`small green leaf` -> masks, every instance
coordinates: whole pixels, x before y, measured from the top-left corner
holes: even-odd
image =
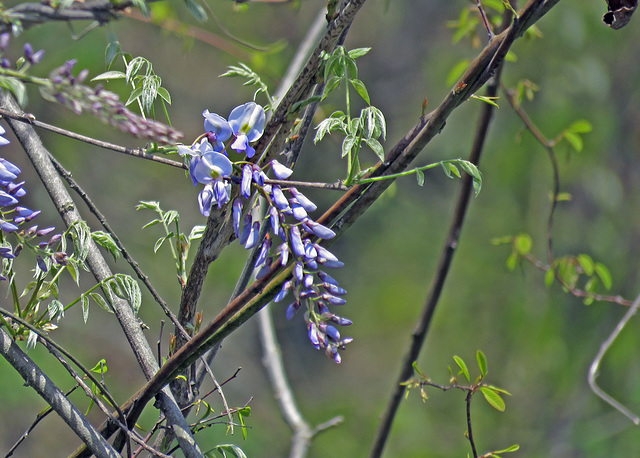
[[[114,79],[121,79],[126,77],[125,73],[121,71],[108,71],[98,75],[91,79],[92,82],[96,81]]]
[[[592,276],[594,273],[594,262],[592,258],[588,255],[584,254],[582,254],[577,257],[578,261],[584,272],[587,276]]]
[[[186,5],[191,13],[198,22],[206,22],[208,18],[207,14],[204,8],[200,4],[193,0],[185,0]]]
[[[516,250],[520,256],[525,256],[530,253],[533,244],[531,236],[528,234],[519,234],[514,241],[514,246]]]
[[[582,138],[577,134],[573,132],[567,131],[566,130],[563,134],[564,138],[569,142],[576,152],[580,152],[583,150],[584,144]]]
[[[483,352],[479,350],[478,350],[476,355],[477,357],[478,364],[481,374],[483,378],[486,377],[487,371],[487,363],[486,358]]]
[[[89,370],[92,372],[94,372],[99,374],[103,374],[107,372],[108,370],[108,366],[106,360],[104,358],[97,362],[97,363],[94,367]]]
[[[26,89],[24,83],[16,78],[10,77],[0,76],[0,87],[6,89],[12,93],[16,98],[19,104],[24,107],[27,101]]]
[[[479,388],[485,399],[492,407],[501,412],[504,412],[506,406],[505,405],[504,401],[498,393],[494,390],[488,387],[483,386]]]
[[[583,120],[578,120],[573,123],[567,130],[568,130],[574,133],[588,133],[592,131],[593,127],[589,121],[582,119]]]
[[[503,450],[498,450],[493,452],[494,454],[501,453],[507,453],[511,452],[518,451],[520,447],[519,446],[518,444],[515,444]]]
[[[89,301],[84,294],[81,298],[81,302],[83,317],[84,323],[86,324],[88,320],[89,312]]]
[[[469,381],[470,383],[470,376],[466,363],[459,356],[455,355],[454,354],[453,358],[458,366],[460,367],[461,371],[461,372],[465,377],[468,383]]]
[[[160,97],[167,103],[171,106],[171,98],[170,94],[166,88],[162,87],[158,87],[157,92]]]
[[[611,274],[608,268],[603,264],[599,262],[596,262],[594,268],[595,272],[598,276],[607,290],[610,290],[612,286],[612,279]]]
[[[130,105],[133,102],[140,97],[141,97],[143,91],[143,87],[142,86],[138,86],[130,93],[129,97],[125,103],[126,106]]]
[[[367,90],[364,84],[361,80],[357,79],[350,79],[349,81],[357,92],[364,100],[367,104],[370,104],[370,98]]]
[[[416,173],[416,177],[418,185],[422,187],[424,184],[425,179],[423,171],[419,169],[415,169]]]
[[[544,278],[545,284],[548,288],[552,285],[555,280],[555,269],[552,267],[547,270],[545,274],[545,280]]]
[[[348,52],[349,57],[353,59],[356,59],[363,56],[367,54],[371,49],[370,47],[365,47],[367,48],[355,48],[349,51]]]
[[[381,161],[383,161],[385,157],[384,149],[380,142],[374,138],[366,138],[365,142],[372,150]]]
[[[111,253],[115,260],[119,259],[120,254],[120,250],[117,245],[115,241],[110,234],[102,231],[95,231],[90,234],[95,242],[106,249]]]
[[[216,452],[220,454],[220,456],[224,458],[228,456],[232,456],[238,458],[247,458],[247,455],[243,452],[241,448],[234,444],[221,444],[208,451],[203,454],[207,458],[218,458]]]

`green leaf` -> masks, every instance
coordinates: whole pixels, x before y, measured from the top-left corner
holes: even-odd
[[[349,57],[353,59],[356,59],[363,56],[367,54],[371,49],[370,47],[365,47],[367,48],[355,48],[349,51],[348,52]]]
[[[423,171],[419,169],[415,169],[416,173],[416,177],[418,185],[422,187],[424,184],[425,179]]]
[[[16,98],[19,104],[23,107],[26,105],[27,99],[25,86],[23,82],[15,78],[11,77],[0,76],[0,87],[6,89],[12,93]]]
[[[533,244],[531,236],[528,234],[519,234],[514,241],[514,246],[517,252],[521,256],[525,256],[530,253]]]
[[[91,79],[92,82],[96,81],[114,79],[118,79],[125,78],[126,76],[124,72],[120,71],[108,71],[98,75]]]
[[[594,262],[592,258],[588,255],[584,254],[579,254],[581,255],[578,255],[577,259],[584,272],[587,276],[592,276],[594,273]]]
[[[506,453],[511,452],[518,451],[520,447],[519,446],[518,444],[515,444],[505,449],[492,452],[493,454],[502,453]]]
[[[493,97],[474,95],[476,94],[472,95],[471,94],[471,98],[484,102],[496,107],[497,108],[499,108],[499,105],[494,101],[499,99],[499,97]]]
[[[157,92],[160,97],[167,103],[170,105],[171,103],[171,98],[170,94],[166,88],[162,87],[158,87]]]
[[[479,350],[478,350],[476,355],[477,357],[478,364],[481,374],[483,378],[486,377],[487,371],[487,363],[486,358],[483,352]]]
[[[95,231],[90,234],[95,242],[106,249],[111,253],[115,260],[119,259],[120,254],[120,250],[117,245],[115,241],[111,235],[105,232],[101,231]]]
[[[596,262],[594,268],[595,272],[602,282],[604,286],[607,290],[610,290],[612,286],[612,279],[611,274],[608,268],[603,264],[599,262]]]
[[[385,157],[384,149],[380,142],[374,138],[366,138],[365,142],[372,150],[381,161],[383,161]]]
[[[517,251],[513,251],[509,256],[506,261],[506,266],[509,271],[513,271],[517,267],[519,258]]]
[[[84,294],[81,298],[81,302],[83,317],[84,323],[86,324],[88,320],[89,312],[89,301],[88,299]]]
[[[144,65],[150,65],[149,61],[142,57],[136,57],[129,62],[126,67],[126,74],[125,72],[126,83],[129,84],[131,83],[133,79]]]
[[[504,401],[500,395],[496,391],[488,387],[484,386],[479,388],[485,399],[492,407],[501,412],[504,412],[506,406],[505,405]]]
[[[204,8],[200,4],[193,0],[185,0],[186,5],[191,13],[197,21],[202,22],[207,22],[208,16]]]
[[[143,87],[142,86],[138,86],[130,93],[129,97],[125,103],[126,106],[130,105],[133,102],[140,97],[141,97],[143,91]]]
[[[247,455],[243,452],[241,448],[234,444],[221,444],[204,453],[205,458],[218,458],[216,452],[219,453],[221,457],[225,458],[228,456],[232,456],[238,458],[247,458]]]
[[[453,179],[454,175],[459,178],[461,177],[460,171],[458,169],[452,162],[448,161],[447,161],[440,162],[444,172],[447,177]]]
[[[460,368],[461,372],[465,377],[468,383],[469,381],[470,383],[470,375],[466,364],[462,359],[462,358],[454,354],[453,358],[456,363]]]
[[[326,82],[322,97],[322,100],[326,99],[330,93],[334,91],[340,84],[342,82],[342,78],[338,76],[331,76]]]
[[[60,319],[64,317],[64,305],[58,300],[53,300],[48,306],[49,320],[51,321],[55,320],[59,321]]]
[[[103,374],[107,373],[108,369],[108,365],[107,364],[106,359],[102,358],[93,368],[90,369],[91,372],[99,373],[97,374]]]
[[[361,80],[357,79],[350,79],[349,81],[360,96],[364,99],[367,104],[370,104],[370,98],[367,90],[364,84]]]
[[[582,119],[583,120],[578,120],[573,123],[567,130],[571,131],[571,132],[580,134],[581,133],[588,133],[592,131],[593,127],[589,121]]]
[[[202,225],[197,225],[192,228],[192,229],[188,237],[189,242],[190,241],[202,238],[203,235],[206,228],[206,226]]]
[[[347,155],[351,152],[353,152],[356,146],[357,140],[356,136],[350,134],[346,136],[342,143],[342,157],[348,156]]]
[[[584,144],[582,138],[577,134],[572,132],[566,131],[563,134],[564,138],[569,142],[576,152],[580,152],[583,150]]]
[[[545,274],[545,280],[544,278],[545,284],[548,288],[552,285],[555,280],[555,269],[552,267],[547,270]]]
[[[511,396],[511,393],[506,390],[492,385],[488,385],[488,387],[495,391],[495,392],[505,394],[509,396]]]
[[[102,308],[107,311],[112,313],[113,311],[104,297],[98,293],[94,292],[93,292],[89,294],[92,299]]]

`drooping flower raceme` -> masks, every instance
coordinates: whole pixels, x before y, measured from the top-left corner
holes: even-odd
[[[205,185],[197,197],[201,213],[208,218],[212,205],[224,206],[229,202],[232,184],[239,186],[239,195],[233,202],[231,209],[235,235],[245,248],[259,250],[254,267],[258,278],[264,276],[275,262],[283,266],[294,263],[292,278],[285,282],[274,301],[279,303],[291,292],[294,297],[286,312],[287,319],[292,319],[300,308],[305,307],[304,318],[311,343],[337,362],[341,362],[340,351],[353,339],[342,337],[337,327],[350,325],[351,321],[331,312],[330,307],[344,305],[346,291],[322,269],[339,268],[344,264],[332,253],[320,244],[321,240],[332,239],[336,234],[329,228],[311,219],[309,215],[318,207],[296,188],[268,182],[267,173],[271,172],[277,180],[286,181],[293,173],[291,169],[275,159],[263,167],[245,160],[236,162],[237,175],[226,153],[231,150],[244,154],[248,160],[255,155],[255,149],[250,145],[262,136],[265,125],[265,112],[261,106],[253,102],[248,102],[233,109],[228,120],[208,110],[203,111],[205,133],[200,141],[190,147],[178,146],[179,153],[189,161],[190,176],[195,186]],[[251,198],[257,191],[269,205],[263,220],[254,219],[254,212],[247,204],[256,201]],[[261,238],[266,223],[270,230]]]
[[[42,271],[47,271],[47,266],[43,259],[48,257],[57,264],[62,264],[66,262],[66,252],[53,252],[53,247],[57,246],[61,239],[61,234],[55,234],[46,241],[41,242],[36,246],[30,241],[35,238],[48,236],[56,228],[50,227],[40,229],[36,224],[24,230],[23,225],[32,221],[40,214],[40,210],[35,211],[20,205],[20,199],[26,195],[24,187],[25,182],[16,182],[21,172],[20,168],[0,156],[0,259],[10,260],[18,256],[23,246],[27,245],[37,252],[37,263]],[[18,238],[18,243],[14,249],[8,240],[5,234],[12,234]],[[7,280],[3,271],[10,266],[3,261],[0,265],[0,280]],[[5,133],[4,127],[0,126],[0,146],[8,145],[9,141],[1,135]]]

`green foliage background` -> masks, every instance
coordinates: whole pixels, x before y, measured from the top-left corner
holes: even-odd
[[[620,306],[600,303],[586,306],[557,287],[545,288],[543,274],[525,264],[510,272],[504,265],[510,249],[491,245],[492,238],[529,232],[534,240],[533,254],[545,260],[545,234],[552,178],[549,159],[502,98],[480,167],[485,177],[482,193],[473,202],[451,273],[418,366],[435,381],[446,384],[454,353],[471,362],[481,348],[489,361],[488,381],[511,391],[505,414],[496,412],[478,397],[472,408],[476,444],[483,452],[520,443],[520,457],[639,456],[639,429],[600,400],[587,387],[586,370],[602,342],[626,310]],[[587,119],[594,126],[581,153],[559,146],[562,190],[574,197],[559,206],[554,233],[556,255],[587,253],[610,268],[614,279],[612,292],[632,299],[640,290],[637,261],[640,256],[639,71],[640,18],[634,18],[627,28],[615,32],[600,23],[606,6],[604,1],[562,1],[539,25],[543,38],[519,41],[514,49],[518,61],[505,65],[504,84],[514,86],[522,77],[534,81],[541,88],[534,101],[523,106],[549,138],[578,119]],[[349,332],[354,338],[339,367],[309,345],[300,316],[287,323],[282,306],[273,308],[287,370],[304,413],[314,425],[341,414],[345,423],[317,437],[309,456],[365,456],[394,381],[438,259],[460,184],[432,170],[421,188],[410,177],[399,181],[333,248],[347,266],[335,275],[350,293],[343,314],[355,321]],[[222,24],[244,40],[274,48],[274,52],[252,52],[220,35],[239,52],[235,56],[196,40],[180,38],[155,26],[128,17],[74,41],[66,24],[49,25],[29,30],[18,39],[48,49],[42,73],[74,57],[95,76],[105,70],[103,51],[110,33],[116,34],[126,52],[147,57],[173,96],[172,121],[190,139],[201,133],[204,108],[226,116],[231,108],[251,98],[253,92],[236,79],[218,79],[228,65],[244,60],[275,87],[302,36],[324,2],[300,0],[299,6],[259,4],[235,11],[231,2],[215,1],[210,4]],[[444,82],[455,63],[479,53],[464,42],[451,45],[452,30],[446,24],[473,2],[373,1],[367,4],[349,34],[345,47],[372,46],[372,51],[359,61],[360,77],[388,121],[387,149],[417,121],[425,95],[432,110],[450,89]],[[168,252],[152,255],[154,232],[139,230],[154,215],[133,211],[138,200],[160,200],[164,209],[179,209],[184,230],[203,222],[197,208],[195,189],[181,171],[118,155],[44,133],[45,143],[92,195],[169,304],[178,304],[179,288]],[[204,448],[226,442],[238,443],[250,456],[286,456],[290,436],[270,392],[262,367],[255,323],[251,322],[226,341],[212,368],[221,381],[242,366],[239,376],[224,388],[229,404],[239,406],[252,399],[249,437],[225,436],[224,424],[200,433]],[[445,457],[466,455],[464,394],[433,392],[425,405],[414,392],[402,405],[387,450],[387,456]],[[90,368],[102,356],[109,362],[109,385],[119,400],[132,394],[143,379],[114,320],[101,309],[94,308],[85,327],[80,310],[73,310],[53,337],[80,356]],[[636,317],[606,357],[599,384],[631,409],[640,412],[640,375],[638,325]],[[4,361],[0,361],[0,450],[6,450],[45,406]],[[416,165],[447,158],[467,157],[481,102],[470,102],[455,113],[437,139],[422,153]],[[213,267],[200,306],[208,321],[225,302],[243,264],[242,249],[234,246]],[[34,91],[27,109],[43,120],[89,135],[133,146],[135,142],[92,120],[39,101]],[[298,179],[332,180],[343,173],[339,143],[329,140],[315,148],[308,141],[297,169]],[[51,416],[38,428],[18,456],[64,456],[75,447],[75,440],[59,420]],[[49,201],[14,140],[4,156],[23,166],[33,207]],[[162,316],[147,295],[140,316],[155,329]],[[63,373],[39,347],[29,354],[59,377]],[[309,192],[314,201],[327,204],[338,196]],[[178,6],[179,19],[198,25]],[[157,15],[170,7],[160,2],[154,8]],[[215,394],[211,401],[218,412],[223,408]],[[153,415],[146,416],[142,426],[153,426]],[[220,33],[212,21],[202,26]],[[46,218],[61,226],[51,210]],[[121,260],[115,267],[130,273]],[[77,297],[70,284],[69,298]],[[121,82],[113,85],[124,94]]]

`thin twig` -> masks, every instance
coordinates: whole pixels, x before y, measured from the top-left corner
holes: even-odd
[[[474,391],[469,391],[465,398],[466,405],[467,427],[467,437],[471,445],[472,451],[474,458],[477,458],[478,456],[472,432],[471,409],[471,402]]]
[[[589,369],[588,376],[588,383],[593,392],[607,403],[631,420],[636,426],[640,426],[640,417],[633,413],[623,405],[614,399],[598,386],[596,380],[599,374],[599,367],[606,353],[621,333],[625,326],[636,313],[640,305],[640,295],[638,295],[631,306],[616,326],[614,330],[608,338],[602,343],[600,348]]]
[[[144,152],[141,148],[132,149],[108,142],[100,140],[58,127],[38,120],[31,114],[21,114],[0,107],[0,115],[4,117],[12,119],[70,138],[105,149],[167,165],[183,169],[188,171],[188,167],[183,163],[171,160],[161,156],[152,155]]]

